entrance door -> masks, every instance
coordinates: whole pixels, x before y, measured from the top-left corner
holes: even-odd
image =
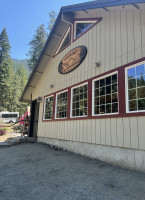
[[[33,137],[37,138],[38,126],[39,111],[39,103],[36,102],[38,101],[34,101],[32,102],[31,113],[30,128],[29,137]]]

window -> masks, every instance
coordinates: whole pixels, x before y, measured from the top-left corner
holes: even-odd
[[[131,67],[126,69],[126,73],[127,91],[127,112],[141,111],[145,111],[145,64],[143,63],[141,64],[136,65],[138,66]]]
[[[82,85],[72,89],[72,103],[71,107],[72,107],[71,111],[72,111],[71,115],[72,117],[85,116],[87,115],[88,99],[87,101],[88,97],[88,86],[89,85],[85,84],[83,85]]]
[[[17,114],[2,114],[2,118],[14,118],[18,117]]]
[[[46,98],[45,99],[45,105],[44,116],[44,120],[48,119],[52,119],[53,115],[53,96],[51,96]]]
[[[74,25],[75,33],[74,34],[74,38],[77,38],[78,37],[86,31],[95,24],[98,20],[94,20],[92,21],[76,21]]]
[[[114,113],[118,113],[118,78],[117,73],[110,75],[93,81],[93,114],[96,115],[100,115]]]
[[[62,40],[58,47],[57,51],[56,51],[55,55],[66,47],[70,44],[70,34],[71,30],[70,32],[70,27],[69,27]]]
[[[68,97],[68,93],[66,90],[65,92],[57,94],[56,99],[56,116],[54,117],[59,118],[66,118],[67,116],[67,97],[68,99],[67,95]]]

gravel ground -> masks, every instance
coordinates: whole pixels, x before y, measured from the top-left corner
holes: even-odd
[[[0,148],[0,200],[145,200],[145,173],[137,172],[119,168],[94,159],[92,159],[64,151],[60,151],[52,149],[46,145],[36,143],[34,144],[22,144],[5,148]]]

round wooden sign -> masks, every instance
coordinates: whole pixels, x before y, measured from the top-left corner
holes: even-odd
[[[77,47],[73,49],[64,56],[60,63],[58,67],[58,72],[62,74],[66,74],[72,71],[78,67],[82,62],[85,58],[87,53],[87,48],[84,46],[81,46]]]

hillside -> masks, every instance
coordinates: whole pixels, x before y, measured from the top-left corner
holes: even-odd
[[[28,59],[21,59],[23,60],[14,59],[12,58],[13,61],[16,66],[23,65],[26,69],[29,73],[28,63],[27,65],[27,63]]]

